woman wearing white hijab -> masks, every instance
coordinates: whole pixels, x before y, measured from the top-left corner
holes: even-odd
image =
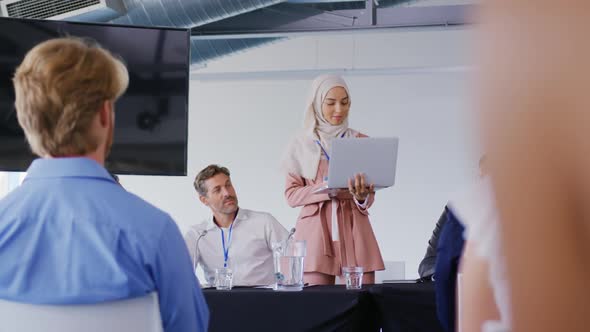
[[[332,140],[336,139],[366,136],[348,127],[348,115],[351,101],[347,85],[341,77],[332,75],[321,75],[314,80],[305,115],[303,130],[294,137],[287,150],[283,162],[283,167],[287,174],[285,196],[290,207],[302,207],[296,226],[295,239],[307,241],[307,255],[305,260],[304,275],[305,282],[312,284],[335,284],[335,276],[341,276],[341,267],[352,266],[360,266],[364,268],[363,283],[374,283],[374,271],[383,270],[384,266],[378,245],[368,218],[368,210],[374,200],[373,186],[366,185],[362,174],[351,175],[348,190],[343,190],[335,194],[313,194],[314,191],[322,186],[328,171],[329,154]]]

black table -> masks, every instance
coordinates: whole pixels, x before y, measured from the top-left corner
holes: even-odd
[[[318,286],[308,287],[300,292],[276,292],[269,289],[235,288],[230,291],[203,290],[211,313],[209,331],[287,331],[379,331],[380,327],[385,332],[437,332],[442,330],[436,318],[436,314],[433,283],[417,283],[415,284],[389,284],[364,286],[362,290],[348,291],[342,286]]]
[[[434,282],[423,282],[425,283],[402,284],[383,284],[375,285],[369,289],[378,311],[379,323],[383,332],[444,332],[437,318],[436,313]]]
[[[374,304],[366,287],[357,291],[347,291],[344,286],[314,286],[305,288],[300,292],[277,292],[269,289],[235,288],[230,291],[203,290],[210,309],[210,326],[209,331],[254,331],[258,332],[267,331],[295,331],[379,331]]]

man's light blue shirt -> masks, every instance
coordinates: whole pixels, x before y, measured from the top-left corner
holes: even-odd
[[[38,159],[33,162],[23,183],[0,201],[0,298],[12,301],[40,304],[77,304],[103,302],[142,296],[154,291],[158,292],[161,315],[165,331],[206,331],[208,324],[208,309],[192,267],[185,243],[177,226],[170,216],[134,195],[126,191],[112,179],[103,166],[88,158],[57,158],[53,159]]]

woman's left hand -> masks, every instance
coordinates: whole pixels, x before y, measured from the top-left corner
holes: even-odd
[[[367,187],[365,183],[365,179],[364,174],[360,173],[356,173],[353,179],[348,179],[348,187],[349,191],[359,203],[363,203],[370,193],[374,192],[374,184],[372,184]]]

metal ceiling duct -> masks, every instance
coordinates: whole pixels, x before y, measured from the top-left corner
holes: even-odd
[[[145,26],[161,26],[193,28],[239,15],[284,2],[284,0],[124,0],[127,8],[127,14],[111,21],[112,23]],[[209,60],[231,54],[278,40],[278,38],[257,38],[242,40],[191,40],[191,65],[202,66]]]
[[[127,15],[117,18],[111,22],[115,23],[136,25],[157,26],[180,27],[192,28],[238,15],[280,3],[285,0],[125,0],[127,11]]]

